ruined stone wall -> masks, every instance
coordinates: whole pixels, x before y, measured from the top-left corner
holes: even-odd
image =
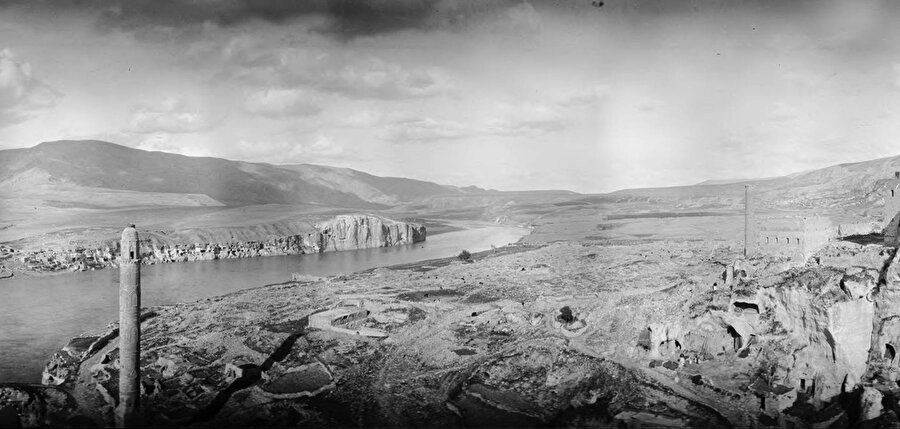
[[[804,260],[820,249],[831,239],[837,235],[837,228],[833,227],[827,219],[819,217],[811,218],[797,218],[765,219],[761,220],[757,235],[757,250],[761,253],[769,255],[780,255],[800,260]]]
[[[833,226],[828,219],[820,217],[809,218],[804,219],[803,230],[803,235],[801,239],[802,250],[804,259],[808,258],[817,251],[823,247],[833,238],[837,236],[837,228]]]
[[[760,231],[758,235],[757,242],[759,252],[768,255],[781,255],[793,258],[798,258],[803,256],[803,234],[799,231]]]
[[[885,190],[885,200],[882,225],[884,234],[884,243],[887,245],[896,246],[900,237],[897,230],[900,230],[900,180],[894,179],[888,185]]]
[[[883,231],[883,225],[877,222],[859,222],[857,223],[848,223],[839,225],[837,234],[840,238],[857,235],[866,235]]]

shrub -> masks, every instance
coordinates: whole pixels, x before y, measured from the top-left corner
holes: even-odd
[[[466,250],[462,250],[458,255],[457,258],[462,261],[471,261],[471,256],[472,256],[470,252]]]

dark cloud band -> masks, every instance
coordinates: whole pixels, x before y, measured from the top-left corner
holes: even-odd
[[[249,21],[260,20],[276,24],[282,24],[306,17],[324,18],[325,24],[317,28],[320,32],[344,39],[408,30],[424,30],[459,25],[473,16],[502,9],[517,4],[515,0],[316,0],[132,0],[127,1],[111,0],[16,1],[0,0],[0,7],[14,7],[40,14],[92,13],[98,15],[97,26],[101,29],[138,29],[150,26],[180,27],[207,22],[225,26],[239,25]]]

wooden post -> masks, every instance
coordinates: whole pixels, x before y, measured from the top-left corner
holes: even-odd
[[[121,427],[136,427],[140,404],[140,285],[140,255],[137,230],[131,225],[122,232],[120,262],[119,319],[119,360],[120,364],[119,383],[119,402],[116,414],[116,426]]]

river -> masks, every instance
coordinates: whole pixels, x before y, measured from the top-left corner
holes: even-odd
[[[523,228],[491,226],[429,236],[425,242],[401,246],[304,255],[276,256],[160,264],[142,267],[142,307],[188,302],[258,286],[289,281],[293,272],[322,276],[345,274],[382,266],[401,264],[456,255],[463,249],[476,252],[515,242],[529,232]],[[40,382],[42,369],[49,357],[73,338],[87,331],[102,327],[117,318],[118,292],[118,269],[101,270],[40,277],[17,277],[0,282],[0,382]]]

